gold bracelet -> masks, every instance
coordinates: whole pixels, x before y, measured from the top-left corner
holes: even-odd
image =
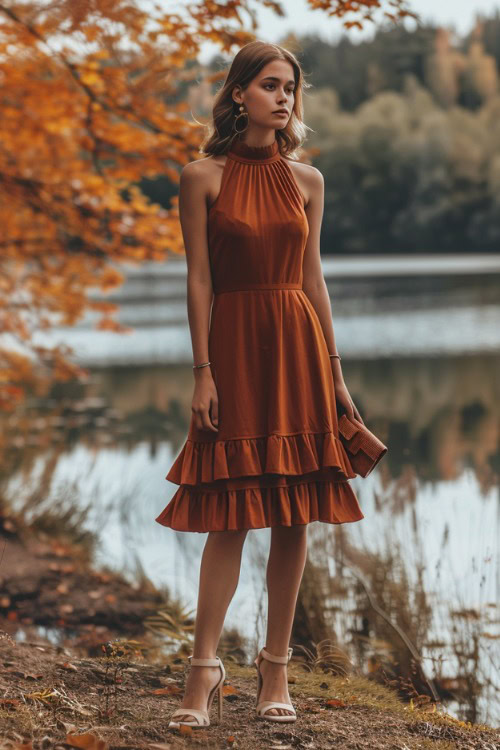
[[[340,361],[341,359],[340,355],[336,354],[329,354],[329,356],[330,358],[335,357],[339,359]]]
[[[197,365],[193,365],[193,369],[205,367],[211,364],[212,363],[209,362],[205,363]]]

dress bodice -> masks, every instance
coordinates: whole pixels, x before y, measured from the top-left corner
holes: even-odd
[[[302,260],[309,229],[302,196],[287,160],[281,155],[277,138],[267,146],[250,146],[238,138],[231,144],[223,170],[219,195],[209,210],[208,223],[208,238],[213,287],[215,293],[233,289],[245,289],[257,286],[288,284],[302,286]]]

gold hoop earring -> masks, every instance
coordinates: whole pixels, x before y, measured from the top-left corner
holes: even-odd
[[[245,131],[247,129],[248,125],[248,114],[244,109],[243,105],[239,105],[241,106],[239,108],[240,112],[236,117],[233,123],[233,130],[237,133],[241,133]],[[236,127],[236,123],[238,119],[243,116],[247,116],[247,121],[246,126],[242,130],[238,130]]]

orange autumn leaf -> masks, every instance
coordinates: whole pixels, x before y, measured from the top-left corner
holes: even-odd
[[[233,685],[229,684],[225,685],[223,685],[223,695],[238,695],[239,691]]]
[[[69,662],[64,662],[61,666],[61,668],[71,671],[78,671],[78,669],[76,666]]]
[[[181,692],[181,689],[175,685],[168,685],[168,686],[161,688],[156,689],[150,692],[153,695],[166,695],[177,694]]]
[[[82,748],[85,750],[108,750],[108,744],[103,740],[102,740],[92,733],[86,733],[81,735],[67,734],[65,742],[72,747],[77,748]]]
[[[349,705],[348,704],[338,699],[330,699],[326,701],[325,705],[331,707],[346,707]]]

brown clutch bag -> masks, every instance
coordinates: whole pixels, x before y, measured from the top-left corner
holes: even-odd
[[[344,447],[351,465],[355,473],[365,478],[371,472],[388,450],[386,446],[362,423],[355,418],[351,418],[344,414],[338,419],[339,437]]]

